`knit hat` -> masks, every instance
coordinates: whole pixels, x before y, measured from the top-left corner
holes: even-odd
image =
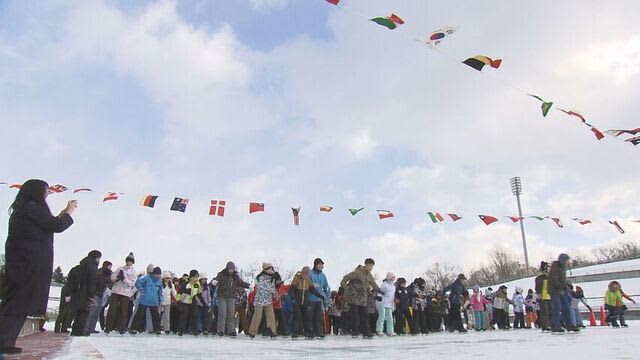
[[[190,279],[192,277],[197,277],[199,276],[199,272],[195,269],[190,271],[189,275]]]
[[[146,269],[146,272],[149,274],[151,274],[153,271],[155,267],[153,264],[149,264]]]
[[[164,271],[162,275],[163,279],[171,279],[172,277],[171,273],[168,271]]]
[[[269,268],[273,268],[273,265],[272,264],[267,262],[263,262],[262,267],[262,269],[263,271],[268,269]]]
[[[96,250],[93,250],[88,253],[88,257],[90,257],[96,259],[100,258],[102,257],[102,253],[100,251]]]
[[[474,285],[476,286],[473,286],[473,291],[476,293],[478,293],[480,290],[478,285]]]
[[[135,258],[133,253],[131,251],[127,257],[126,256],[125,262],[129,262],[129,261],[135,264]]]
[[[155,275],[161,275],[162,273],[162,271],[160,267],[155,267],[154,269],[153,267],[152,274]]]
[[[314,269],[316,268],[318,264],[323,264],[324,266],[324,263],[322,259],[320,258],[316,258],[314,261]]]
[[[103,268],[108,268],[108,267],[113,265],[110,261],[106,260],[104,262],[103,260],[102,267]]]
[[[396,275],[392,272],[388,272],[386,276],[386,280],[391,281],[393,281],[396,277]]]
[[[501,289],[507,289],[507,286],[506,285],[502,285],[498,288]]]
[[[206,273],[200,273],[199,276],[199,280],[206,279],[208,279],[208,277]]]
[[[516,293],[521,294],[522,294],[523,289],[519,287],[516,287],[515,289]]]
[[[236,268],[236,267],[234,263],[230,261],[226,264],[226,265],[225,269],[230,270],[234,270],[235,272]]]
[[[545,271],[547,266],[550,265],[547,262],[543,261],[541,261],[539,271]]]

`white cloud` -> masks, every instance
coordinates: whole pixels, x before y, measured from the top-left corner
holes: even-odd
[[[602,74],[606,76],[612,76],[619,84],[633,79],[640,71],[640,35],[636,34],[631,36],[626,39],[608,39],[604,41],[591,44],[583,51],[572,57],[569,66],[576,67],[585,71]]]

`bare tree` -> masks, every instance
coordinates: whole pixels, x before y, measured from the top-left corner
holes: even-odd
[[[608,262],[632,259],[640,257],[640,251],[639,247],[637,243],[632,241],[627,242],[620,242],[614,247],[604,247],[598,248],[593,250],[594,255],[598,263],[604,263]]]
[[[459,267],[445,263],[436,262],[424,272],[425,280],[428,288],[442,289],[454,281],[457,277],[461,270]],[[409,282],[412,280],[408,279],[406,280]]]
[[[255,282],[256,277],[262,270],[262,261],[257,260],[238,270],[240,277],[245,281],[251,284]],[[279,259],[272,259],[266,261],[273,265],[274,269],[279,273],[284,283],[289,283],[293,278],[296,272],[290,269],[283,267],[279,265],[280,263]]]

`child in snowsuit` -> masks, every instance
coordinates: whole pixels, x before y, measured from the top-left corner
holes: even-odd
[[[189,281],[183,284],[179,290],[180,298],[180,322],[178,335],[181,336],[191,328],[193,335],[199,335],[195,327],[198,320],[198,311],[196,297],[202,293],[202,288],[198,280],[199,274],[197,270],[191,270],[189,274]]]
[[[376,334],[381,335],[386,321],[386,334],[390,336],[395,336],[393,321],[393,316],[392,316],[395,305],[395,294],[396,290],[394,285],[395,277],[393,273],[389,272],[379,288],[385,293],[381,297],[378,318],[376,324]]]
[[[574,313],[575,325],[582,328],[585,328],[581,316],[579,309],[579,304],[581,303],[591,312],[592,310],[590,306],[586,301],[583,290],[580,286],[576,286],[574,291],[570,291],[571,299],[571,304],[570,302],[571,309]]]
[[[145,318],[147,313],[148,308],[151,315],[153,332],[160,336],[161,332],[158,306],[162,303],[163,295],[161,280],[162,271],[159,267],[155,267],[151,274],[140,277],[136,282],[135,286],[139,291],[138,307],[134,316],[131,328],[130,333],[135,335],[138,332],[143,332],[146,328]]]
[[[396,311],[396,323],[395,330],[396,334],[401,335],[405,335],[405,324],[408,323],[410,329],[413,333],[413,326],[411,316],[409,309],[410,296],[406,286],[408,284],[404,278],[398,278],[396,285],[395,297]]]
[[[624,314],[626,307],[623,301],[623,297],[631,301],[635,304],[635,301],[624,293],[621,289],[620,283],[616,281],[609,282],[608,288],[605,294],[605,306],[608,310],[607,323],[614,327],[628,327],[624,318]],[[616,321],[619,317],[620,324]]]
[[[516,329],[521,328],[525,328],[524,311],[524,298],[522,294],[523,291],[522,288],[516,287],[515,292],[512,298],[512,302],[514,307],[514,318],[513,327]]]
[[[486,326],[484,312],[485,306],[490,303],[480,291],[479,287],[477,285],[473,287],[473,292],[470,298],[470,302],[473,312],[474,312],[475,328],[476,331],[486,331]]]

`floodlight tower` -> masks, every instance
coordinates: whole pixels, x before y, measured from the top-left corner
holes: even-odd
[[[522,192],[522,183],[520,177],[514,177],[510,179],[511,188],[513,195],[515,195],[517,200],[518,212],[520,220],[520,225],[524,255],[526,270],[527,275],[529,275],[529,263],[524,226],[524,219],[522,213],[521,203],[520,200],[520,196]]]

